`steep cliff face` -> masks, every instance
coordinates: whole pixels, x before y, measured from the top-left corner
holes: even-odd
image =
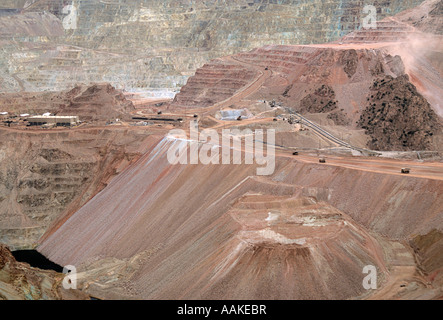
[[[63,89],[73,87],[76,82],[109,82],[115,86],[130,90],[147,92],[157,96],[173,96],[195,70],[211,59],[269,44],[294,44],[321,43],[337,39],[349,32],[360,27],[365,14],[363,10],[366,1],[276,1],[250,1],[246,0],[224,1],[217,0],[201,1],[106,1],[84,0],[80,1],[42,0],[3,3],[4,8],[24,9],[23,14],[15,14],[8,17],[8,24],[15,24],[26,15],[44,11],[53,18],[39,17],[44,20],[57,19],[55,30],[64,29],[64,35],[48,33],[17,38],[2,38],[5,42],[0,51],[0,59],[4,63],[0,68],[0,80],[4,91],[17,91],[24,88],[29,91]],[[378,5],[380,19],[423,2],[419,0],[398,1],[400,0],[384,1]]]

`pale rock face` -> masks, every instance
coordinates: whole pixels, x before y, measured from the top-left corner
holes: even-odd
[[[3,9],[24,9],[24,14],[31,14],[31,23],[49,25],[36,35],[26,31],[13,39],[8,35],[0,34],[1,47],[0,54],[0,85],[3,91],[34,91],[67,89],[80,82],[108,82],[118,88],[130,91],[143,92],[150,96],[173,97],[196,70],[209,60],[271,44],[299,44],[322,43],[338,39],[349,32],[359,28],[365,16],[363,2],[347,1],[303,1],[287,0],[247,1],[243,0],[225,1],[158,1],[105,1],[83,0],[67,3],[59,0],[31,1],[3,1],[0,5],[0,25],[15,25],[24,19],[24,15],[8,11]],[[378,20],[423,2],[419,0],[398,1],[384,1],[379,10]],[[35,15],[44,11],[49,14]]]

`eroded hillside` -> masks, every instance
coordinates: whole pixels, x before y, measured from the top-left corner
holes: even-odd
[[[370,97],[368,97],[368,106],[363,112],[359,121],[359,126],[365,129],[372,139],[368,146],[374,150],[428,150],[433,148],[433,136],[441,132],[441,126],[438,117],[425,98],[418,93],[415,87],[410,83],[407,74],[396,78],[388,77],[376,81],[371,88]]]

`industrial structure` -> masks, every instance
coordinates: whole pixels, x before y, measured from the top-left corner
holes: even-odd
[[[78,116],[35,116],[27,119],[30,126],[35,126],[51,124],[52,124],[56,126],[71,126],[76,125],[80,122]]]

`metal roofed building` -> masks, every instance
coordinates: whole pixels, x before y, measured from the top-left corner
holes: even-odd
[[[27,119],[29,124],[38,126],[39,125],[53,124],[57,126],[71,126],[75,125],[79,123],[79,117],[77,116],[33,116],[35,117],[30,117]]]

